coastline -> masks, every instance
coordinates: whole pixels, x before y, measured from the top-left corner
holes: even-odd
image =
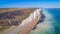
[[[38,22],[32,30],[36,29],[37,25],[42,22],[44,21],[45,17],[45,15],[43,13],[43,8],[40,13],[41,15],[41,17],[38,21]]]
[[[26,24],[26,26],[19,32],[19,34],[29,34],[30,31],[35,27],[36,24],[38,23],[39,19],[41,19],[41,13],[42,11],[41,10],[40,11],[36,11],[39,12],[40,15],[38,15],[39,17],[37,17],[37,15],[35,17],[37,17],[37,18],[34,18],[34,19],[32,18],[32,20],[30,21],[30,23]],[[37,19],[37,18],[39,18]]]

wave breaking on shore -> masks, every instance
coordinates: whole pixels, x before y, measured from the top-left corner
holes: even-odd
[[[54,30],[55,32],[54,26],[50,20],[52,19],[52,15],[50,14],[45,10],[43,10],[43,15],[44,13],[45,17],[44,21],[38,24],[37,25],[36,29],[33,30],[29,33],[32,34],[53,34]]]

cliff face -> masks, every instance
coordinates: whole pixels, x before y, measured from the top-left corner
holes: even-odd
[[[41,17],[41,9],[37,9],[32,13],[31,13],[29,17],[23,21],[21,25],[20,24],[21,28],[20,26],[20,30],[19,34],[29,34],[29,33],[35,26],[38,22]]]
[[[26,24],[24,23],[29,23],[31,21],[35,19],[38,19],[39,20],[41,16],[41,9],[37,9],[32,13],[31,13],[29,17],[28,17],[24,20],[23,21],[21,25]]]

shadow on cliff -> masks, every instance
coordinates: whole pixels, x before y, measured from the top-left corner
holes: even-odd
[[[32,30],[36,29],[36,27],[38,24],[43,22],[45,18],[45,14],[44,16],[43,11],[39,12],[41,13],[41,17],[37,24],[35,26]]]

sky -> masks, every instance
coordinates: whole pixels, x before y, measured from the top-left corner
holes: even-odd
[[[60,0],[0,0],[0,8],[41,8],[39,7],[44,8],[60,8]]]

